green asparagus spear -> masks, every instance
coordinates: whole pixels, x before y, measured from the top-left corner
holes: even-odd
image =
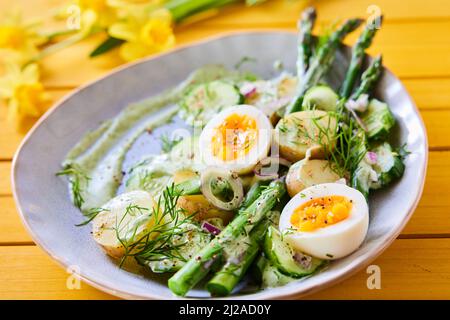
[[[241,205],[241,208],[245,208],[250,206],[260,195],[262,191],[264,184],[263,182],[259,181],[255,183],[254,183],[248,191]]]
[[[259,221],[261,221],[285,192],[285,188],[284,179],[279,179],[271,182],[269,185],[253,203],[249,207],[241,209],[236,217],[225,229],[205,247],[193,257],[176,273],[169,279],[168,285],[172,292],[178,295],[183,296],[197,283],[206,275],[215,261],[222,255],[224,248],[230,244],[236,237],[243,233],[249,233]]]
[[[260,246],[259,245],[264,237],[270,223],[270,219],[263,219],[252,231],[248,237],[238,237],[234,242],[230,251],[229,256],[226,257],[227,261],[224,265],[207,284],[206,287],[212,296],[225,296],[229,295],[245,274],[249,267],[257,256],[260,250]]]
[[[351,61],[342,85],[340,92],[340,96],[346,98],[350,96],[354,86],[356,80],[360,73],[364,59],[365,55],[365,50],[369,48],[376,33],[379,27],[369,23],[367,23],[366,27],[361,34],[353,48],[352,53]],[[382,15],[376,20],[382,22]]]
[[[175,185],[175,192],[182,195],[192,195],[201,193],[200,186],[201,188],[201,180],[198,178],[193,178],[182,182]]]
[[[310,7],[303,11],[300,19],[298,25],[299,30],[298,45],[297,73],[298,77],[302,77],[308,68],[309,63],[312,53],[313,37],[311,33],[316,19],[316,11],[314,7]]]
[[[373,59],[371,63],[364,73],[363,73],[361,77],[361,81],[359,86],[352,95],[351,99],[355,100],[359,98],[363,94],[369,94],[373,88],[380,77],[382,72],[382,57],[381,55]]]
[[[329,69],[334,59],[335,53],[345,36],[353,31],[362,23],[362,19],[349,19],[337,30],[332,34],[326,44],[323,45],[312,59],[309,68],[303,78],[299,79],[300,83],[297,92],[297,96],[287,108],[285,114],[286,115],[296,111],[300,110],[305,92],[311,87],[317,84],[323,76]]]

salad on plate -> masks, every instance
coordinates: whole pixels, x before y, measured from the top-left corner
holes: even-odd
[[[138,272],[144,270],[157,274],[168,274],[167,285],[175,295],[184,296],[194,287],[201,285],[213,296],[228,296],[251,284],[252,288],[262,289],[280,286],[318,273],[334,260],[347,256],[356,251],[365,239],[369,224],[369,196],[375,190],[384,188],[403,175],[405,148],[388,139],[396,121],[388,105],[372,96],[383,69],[381,56],[371,59],[367,65],[365,50],[370,46],[382,20],[381,16],[365,24],[357,41],[354,45],[346,74],[337,88],[326,80],[344,38],[364,22],[360,19],[349,19],[328,35],[317,37],[311,36],[317,12],[310,7],[302,13],[299,25],[297,70],[295,74],[280,70],[272,79],[262,79],[251,73],[215,65],[206,66],[194,72],[178,86],[159,95],[128,106],[118,115],[84,136],[67,155],[58,174],[67,176],[72,202],[84,214],[85,220],[77,226],[91,226],[93,239],[120,267]],[[159,139],[159,147],[143,151],[143,156],[127,168],[123,163],[130,151],[144,135]]]

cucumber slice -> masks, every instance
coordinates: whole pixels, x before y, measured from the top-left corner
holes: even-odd
[[[298,280],[296,279],[285,275],[278,270],[271,262],[267,261],[262,272],[262,287],[265,288],[270,288],[283,286],[293,281]]]
[[[181,110],[179,115],[183,119],[190,125],[203,126],[216,114],[225,108],[243,103],[244,99],[239,90],[236,86],[230,83],[218,80],[207,83],[200,84],[195,87],[189,92],[186,95],[180,103]]]
[[[391,112],[389,106],[385,103],[380,101],[373,99],[369,102],[368,109],[361,115],[361,119],[367,127],[367,137],[372,140],[384,140],[387,136],[392,127],[395,125],[395,119]]]
[[[373,170],[370,164],[368,164],[363,158],[360,162],[355,170],[352,175],[351,183],[351,187],[359,191],[364,195],[367,200],[368,198],[370,189],[372,188],[371,171]]]
[[[375,152],[377,156],[377,162],[371,166],[365,159],[361,160],[352,176],[352,187],[360,191],[367,198],[370,190],[380,189],[388,185],[394,180],[399,178],[403,175],[405,168],[402,158],[399,154],[393,151],[391,146],[386,141],[373,149],[372,152]],[[376,173],[377,181],[372,181],[372,176],[374,172]]]
[[[147,266],[151,269],[152,272],[157,273],[175,272],[182,268],[190,257],[194,255],[211,241],[212,235],[202,230],[198,225],[191,223],[185,223],[179,227],[183,232],[179,234],[173,235],[170,241],[172,245],[178,247],[172,251],[168,251],[167,254],[162,254],[158,256],[154,255],[149,259],[143,254],[136,257],[140,264]],[[161,245],[163,249],[164,244]]]
[[[393,152],[392,148],[389,143],[386,142],[376,147],[373,151],[377,154],[377,162],[373,165],[373,169],[377,172],[378,178],[378,182],[371,188],[376,189],[381,188],[389,184],[394,180],[399,178],[404,174],[405,166],[400,156],[395,152]]]
[[[294,258],[296,254],[289,244],[283,240],[279,231],[271,225],[267,232],[264,243],[264,250],[265,254],[272,264],[282,273],[286,275],[297,279],[311,274],[324,264],[324,260],[319,259],[301,254],[303,263],[297,262]]]
[[[336,111],[336,108],[339,97],[329,86],[325,85],[318,85],[309,89],[305,94],[302,105],[302,109],[305,110],[317,109],[327,111]]]

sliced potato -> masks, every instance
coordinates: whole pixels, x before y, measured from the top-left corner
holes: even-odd
[[[295,96],[298,84],[298,80],[297,77],[286,76],[281,79],[278,85],[278,91],[277,93],[279,98],[292,98]]]
[[[187,215],[193,215],[193,219],[200,221],[213,218],[218,218],[222,219],[225,224],[229,222],[233,218],[234,214],[233,212],[218,209],[209,202],[206,197],[201,194],[197,195],[192,195],[182,196],[178,198],[177,206],[185,210]],[[197,174],[190,170],[179,170],[174,175],[174,182],[179,183],[197,176]]]
[[[186,169],[185,169],[177,171],[174,175],[173,178],[174,183],[177,184],[193,178],[198,177],[198,176],[194,171]]]
[[[304,189],[317,184],[335,182],[341,178],[336,172],[332,170],[330,163],[326,160],[314,160],[304,159],[291,166],[286,177],[286,184],[288,193],[292,197]]]
[[[281,156],[293,162],[299,161],[304,158],[308,149],[311,149],[311,158],[324,158],[325,154],[333,149],[336,143],[336,129],[337,123],[335,117],[329,115],[326,111],[312,110],[310,111],[301,111],[290,114],[279,121],[274,131],[274,139],[278,146]]]
[[[153,227],[155,222],[152,214],[155,203],[151,195],[145,191],[137,190],[122,194],[112,199],[102,207],[103,210],[93,219],[93,235],[94,239],[106,252],[110,256],[117,259],[122,258],[125,253],[125,249],[124,245],[130,245],[135,242],[151,228]]]

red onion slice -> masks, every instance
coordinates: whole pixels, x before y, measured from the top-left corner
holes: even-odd
[[[250,83],[245,83],[240,89],[241,94],[246,98],[248,98],[256,94],[257,90],[257,89],[255,85]]]
[[[368,163],[372,165],[376,164],[378,159],[377,159],[378,157],[376,153],[371,151],[370,151],[366,153],[366,159]]]
[[[214,235],[216,235],[220,234],[221,231],[222,230],[217,227],[213,225],[206,221],[203,221],[201,225],[201,228],[206,231]]]

